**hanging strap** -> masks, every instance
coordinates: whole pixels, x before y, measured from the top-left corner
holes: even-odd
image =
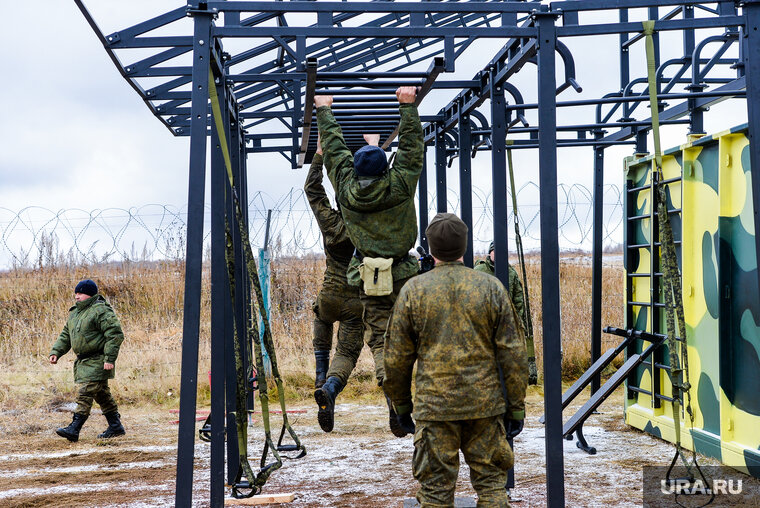
[[[520,230],[517,197],[517,191],[515,186],[514,173],[511,148],[506,148],[513,210],[515,238],[515,242],[523,281],[524,314],[522,317],[526,331],[526,342],[529,361],[535,370],[535,355],[533,327],[527,281],[527,274],[522,241]],[[513,143],[511,139],[506,141],[507,146],[511,146]]]
[[[249,321],[246,354],[251,366],[250,343],[253,343],[253,352],[255,357],[259,395],[266,442],[262,453],[259,472],[254,476],[247,459],[246,378],[252,377],[252,371],[244,372],[242,354],[237,338],[235,338],[235,353],[237,377],[236,410],[236,425],[238,434],[240,466],[233,490],[234,497],[249,497],[260,492],[271,473],[280,468],[283,461],[278,451],[300,452],[298,456],[285,458],[299,458],[305,455],[306,451],[288,420],[283,384],[277,362],[276,353],[256,265],[240,202],[235,187],[229,150],[218,96],[211,68],[209,68],[209,94],[216,132],[218,136],[232,195],[236,221],[244,250],[244,256],[249,282],[256,296],[254,307],[261,317],[263,332],[260,337],[257,320],[253,317]],[[268,352],[282,412],[283,426],[276,447],[271,436],[269,405],[269,393],[262,350],[262,343]],[[234,299],[234,253],[229,224],[225,219],[226,233],[226,254],[231,293]],[[286,431],[295,443],[291,445],[281,444]],[[267,465],[266,459],[270,449],[275,461]],[[247,480],[241,481],[244,474]]]
[[[645,37],[647,64],[648,87],[654,144],[654,158],[655,166],[652,171],[652,199],[656,204],[660,237],[664,302],[666,306],[666,320],[673,402],[672,403],[676,451],[666,476],[669,480],[670,473],[679,457],[687,470],[690,478],[694,478],[693,468],[695,468],[705,483],[709,485],[697,461],[696,446],[692,445],[693,458],[691,463],[686,459],[681,443],[681,404],[685,396],[686,401],[685,408],[692,431],[694,426],[694,414],[692,408],[689,377],[687,337],[682,292],[682,283],[678,263],[672,227],[668,211],[666,186],[660,183],[663,179],[659,116],[653,34],[655,21],[649,20],[642,23]],[[714,493],[708,502],[704,506],[711,503],[714,498]],[[651,308],[652,316],[655,308]]]

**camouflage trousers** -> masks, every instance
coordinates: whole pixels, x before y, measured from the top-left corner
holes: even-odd
[[[509,507],[505,486],[507,479],[507,472],[514,462],[513,453],[507,442],[505,429],[502,415],[479,419],[455,421],[416,421],[416,429],[414,437],[413,474],[420,486],[416,496],[422,508],[433,507],[454,507],[456,482],[459,470],[459,449],[463,454],[466,462],[470,468],[470,481],[478,496],[477,507]]]
[[[363,345],[363,336],[364,328],[361,317],[362,313],[362,307],[358,295],[353,297],[322,290],[313,306],[315,314],[313,343],[314,351],[328,351],[332,350],[333,324],[338,321],[338,338],[335,353],[331,361],[327,375],[338,377],[345,386],[349,377],[355,366]]]
[[[103,413],[105,414],[117,411],[117,405],[111,394],[108,384],[108,379],[88,382],[80,384],[76,401],[77,405],[75,412],[80,414],[89,415],[93,404],[93,400],[99,404]]]
[[[363,307],[363,320],[364,324],[367,329],[366,338],[374,359],[376,378],[380,386],[384,377],[384,370],[383,355],[385,336],[392,310],[394,304],[402,287],[411,277],[403,279],[394,280],[392,293],[385,296],[369,296],[364,293],[363,287],[360,296]]]

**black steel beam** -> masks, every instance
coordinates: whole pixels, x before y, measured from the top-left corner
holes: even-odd
[[[544,375],[544,400],[546,419],[545,443],[546,448],[547,508],[561,507],[565,506],[561,392],[561,335],[558,225],[556,130],[556,75],[555,52],[556,36],[555,15],[542,8],[542,12],[535,17],[539,32],[538,65],[539,166],[540,204],[542,311]]]
[[[209,95],[208,84],[210,49],[208,42],[210,37],[211,15],[196,14],[194,18],[193,71],[193,93],[192,106],[194,122],[191,128],[186,250],[181,373],[180,408],[178,435],[177,466],[175,493],[175,507],[180,508],[191,508],[192,504],[196,404],[201,292],[201,276],[203,256],[203,235],[206,159],[206,139],[207,135],[206,114]]]
[[[460,212],[461,218],[468,227],[468,236],[467,249],[464,256],[464,262],[466,266],[473,267],[474,262],[473,255],[472,179],[471,168],[471,157],[470,152],[472,143],[471,138],[471,133],[472,123],[468,114],[460,116],[458,123],[459,127],[458,134],[459,152],[458,156],[459,168],[460,198]]]

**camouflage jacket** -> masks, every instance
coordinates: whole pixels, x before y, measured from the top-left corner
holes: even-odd
[[[382,386],[399,413],[403,414],[412,408],[411,386],[413,366],[416,361],[414,415],[416,419],[435,421],[477,419],[503,414],[507,411],[498,373],[498,365],[503,370],[509,406],[509,418],[524,419],[524,401],[528,378],[528,367],[524,332],[503,286],[497,279],[467,268],[460,262],[438,263],[433,270],[413,278],[403,287],[394,306],[384,349],[385,377]]]
[[[400,104],[399,145],[393,165],[383,176],[369,183],[360,182],[354,171],[354,159],[342,136],[342,132],[329,107],[322,106],[317,109],[317,118],[328,176],[335,190],[348,233],[361,255],[372,257],[392,258],[398,262],[393,267],[393,279],[397,280],[413,276],[418,272],[417,260],[408,253],[413,248],[417,238],[417,219],[414,201],[418,181],[423,167],[424,147],[422,128],[416,106],[409,104]],[[358,265],[360,260],[353,258],[349,269],[348,278],[350,284],[359,285]]]
[[[323,159],[321,154],[315,154],[310,167],[304,187],[305,193],[321,231],[326,258],[326,268],[323,285],[323,289],[333,292],[342,293],[348,290],[356,294],[356,289],[350,290],[347,286],[346,273],[354,252],[354,246],[349,237],[342,217],[339,211],[332,208],[328,197],[323,186]]]
[[[74,363],[74,372],[75,382],[82,383],[107,379],[114,377],[115,369],[107,370],[103,368],[103,363],[115,363],[124,337],[120,323],[113,310],[104,297],[98,294],[76,304],[69,309],[69,316],[63,329],[51,350],[50,355],[55,355],[59,358],[71,350],[79,357]]]
[[[513,265],[509,264],[508,277],[509,275],[509,294],[513,304],[524,325],[526,324],[525,307],[524,302],[523,287],[518,274]],[[495,275],[494,263],[488,256],[484,259],[478,260],[474,267],[475,270],[493,275]]]

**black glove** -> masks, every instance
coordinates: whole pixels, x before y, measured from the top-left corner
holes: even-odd
[[[523,431],[524,420],[516,420],[505,418],[505,426],[507,438],[509,440],[513,439]]]
[[[402,430],[408,434],[414,434],[416,429],[415,424],[412,418],[411,413],[407,413],[402,415],[397,414],[396,417],[398,424]]]

